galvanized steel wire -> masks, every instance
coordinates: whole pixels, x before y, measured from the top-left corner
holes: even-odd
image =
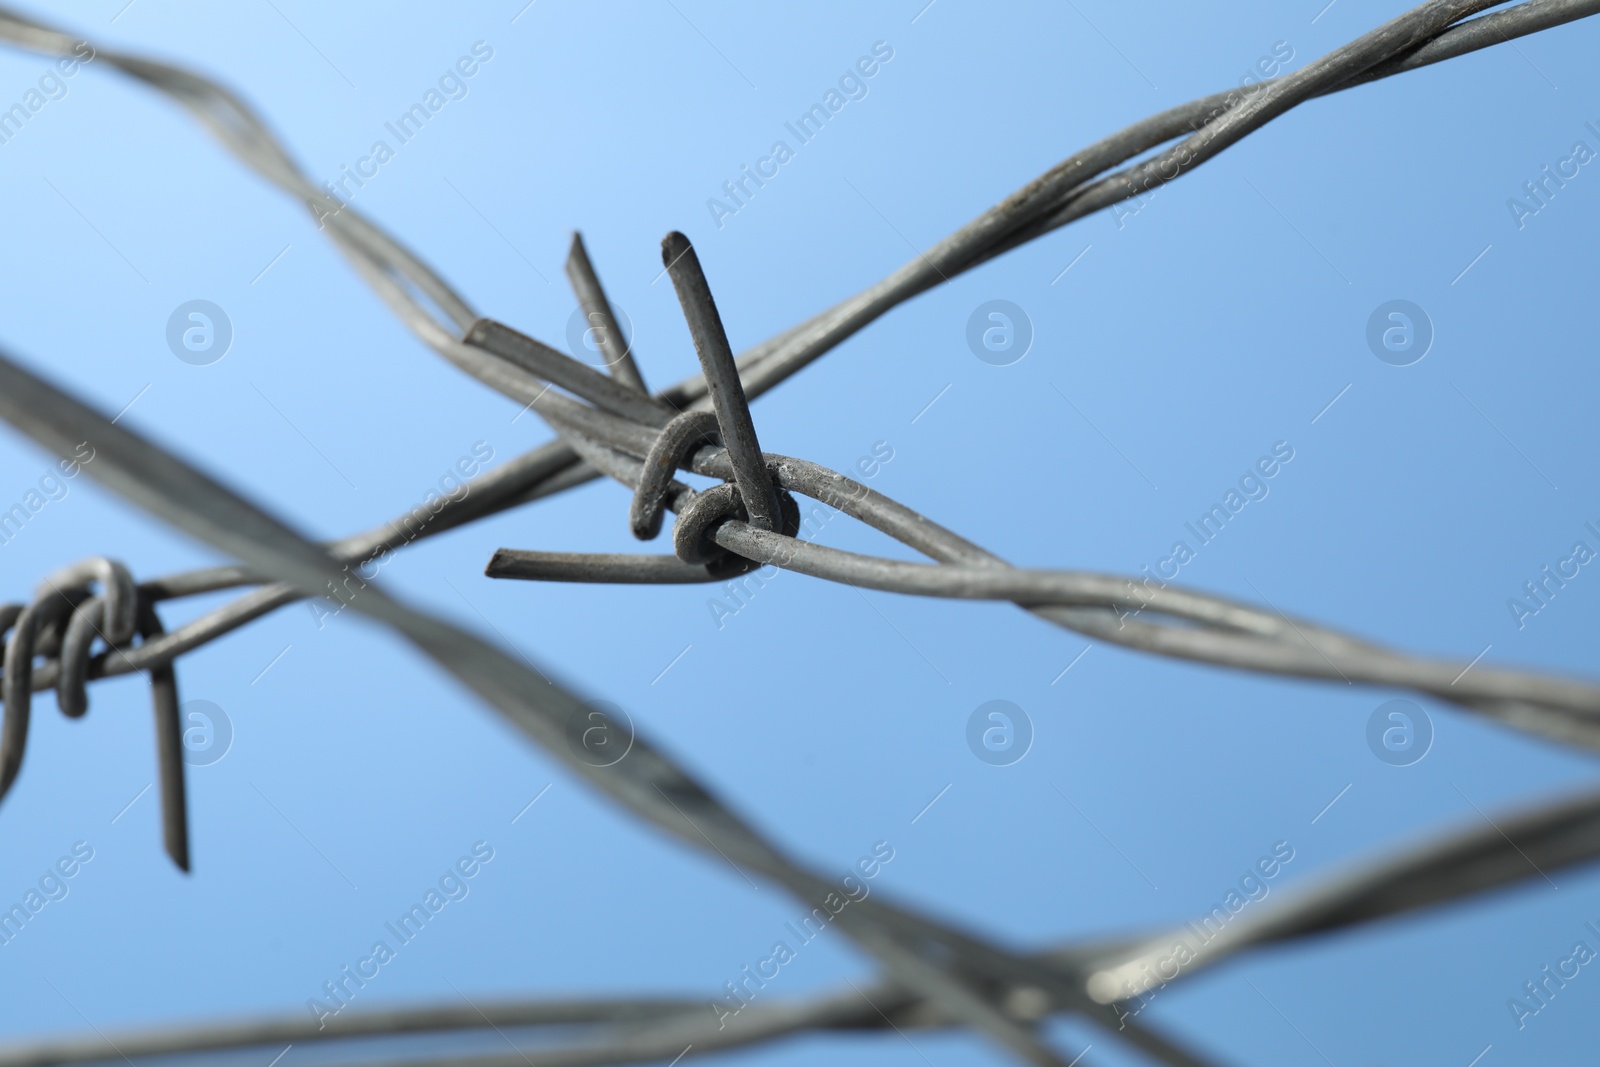
[[[182,103],[244,164],[306,205],[353,266],[418,338],[468,374],[542,416],[558,438],[477,477],[420,531],[407,531],[407,516],[333,543],[315,544],[243,497],[8,359],[0,358],[0,416],[45,447],[64,453],[88,440],[99,458],[89,473],[112,489],[240,562],[136,583],[120,562],[92,559],[51,576],[29,603],[0,606],[4,656],[0,797],[21,770],[32,692],[53,688],[65,714],[83,714],[88,680],[141,671],[152,675],[167,852],[188,869],[174,660],[293,600],[326,595],[349,565],[606,475],[635,490],[627,524],[640,540],[660,534],[664,511],[675,512],[671,556],[499,550],[487,568],[492,578],[639,583],[715,581],[768,563],[831,581],[910,595],[1008,601],[1055,625],[1145,652],[1272,674],[1410,688],[1555,742],[1600,750],[1600,684],[1411,655],[1247,603],[1111,575],[1014,567],[920,514],[822,465],[761,451],[749,403],[891,309],[947,279],[1074,220],[1175,179],[1300,103],[1599,13],[1600,0],[1528,0],[1484,15],[1493,0],[1430,0],[1297,71],[1252,88],[1204,97],[1143,120],[1067,159],[876,285],[734,358],[704,272],[686,237],[669,233],[662,250],[703,372],[653,394],[615,328],[599,331],[607,374],[479,313],[442,278],[377,224],[319,191],[250,107],[223,86],[172,65],[97,47],[95,57]],[[964,1026],[981,1032],[1029,1064],[1064,1063],[1039,1030],[1044,1018],[1076,1013],[1168,1065],[1216,1062],[1121,1008],[1175,931],[1020,953],[878,897],[837,914],[840,928],[883,967],[877,986],[758,1005],[719,1021],[699,998],[630,998],[511,1003],[468,1012],[447,1006],[353,1014],[321,1027],[298,1017],[116,1036],[123,1054],[156,1056],[266,1044],[503,1027],[556,1028],[541,1063],[602,1065],[671,1058],[689,1043],[703,1051],[762,1043],[805,1031]],[[811,906],[830,892],[826,879],[792,859],[642,736],[618,763],[599,769],[573,755],[564,732],[585,704],[526,663],[370,585],[345,605],[384,622],[600,792],[683,843],[755,871]],[[1184,975],[1239,953],[1446,903],[1600,857],[1600,792],[1570,797],[1391,853],[1240,919],[1200,949]],[[835,550],[798,539],[798,493],[892,536],[933,562],[915,563]],[[579,236],[574,238],[566,270],[587,319],[614,327],[613,310]],[[79,39],[0,7],[0,39],[49,55],[71,55]],[[0,1067],[108,1059],[105,1042],[81,1040],[0,1049]],[[155,606],[188,595],[254,586],[234,601],[165,633]],[[435,1063],[522,1064],[522,1056],[461,1054]],[[699,492],[673,477],[682,468],[722,482]]]

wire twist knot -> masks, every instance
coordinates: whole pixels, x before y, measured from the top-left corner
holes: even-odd
[[[20,772],[30,723],[36,657],[55,657],[57,706],[67,717],[80,718],[88,711],[87,681],[96,636],[108,651],[116,651],[137,636],[144,640],[165,633],[152,598],[142,595],[125,564],[105,557],[92,557],[52,573],[37,586],[32,604],[0,604],[0,638],[5,641],[0,693],[4,716],[0,723],[0,799],[4,798]],[[181,869],[188,871],[187,822],[185,812],[180,713],[175,670],[169,661],[150,669],[156,725],[167,851]]]

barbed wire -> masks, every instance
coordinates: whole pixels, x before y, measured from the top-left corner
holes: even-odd
[[[583,1042],[539,1050],[540,1064],[634,1063],[677,1056],[688,1043],[703,1052],[767,1042],[809,1030],[840,1031],[943,1028],[958,1024],[938,1007],[889,983],[848,988],[820,996],[751,1002],[723,1020],[706,1011],[706,1001],[686,998],[623,998],[409,1006],[399,1009],[344,1013],[322,1020],[307,1016],[114,1034],[109,1039],[126,1057],[157,1056],[294,1043],[349,1043],[376,1036],[488,1029],[590,1028]],[[1360,866],[1317,889],[1233,918],[1210,943],[1195,945],[1197,958],[1184,965],[1184,977],[1247,949],[1287,944],[1522,881],[1540,871],[1553,873],[1595,856],[1600,830],[1600,792],[1496,819],[1497,826],[1481,826],[1394,850],[1389,857]],[[1132,966],[1145,981],[1144,967],[1179,939],[1196,942],[1186,927],[1095,945],[1061,945],[1038,957],[1089,985],[1105,985],[1103,974]],[[107,1057],[105,1040],[87,1039],[0,1049],[0,1067],[28,1067],[96,1061]],[[457,1057],[448,1062],[484,1067],[500,1060]],[[1018,1007],[1028,1006],[1028,995],[1008,997]]]
[[[789,857],[641,736],[623,760],[598,768],[571,752],[567,731],[593,709],[535,669],[451,624],[399,602],[366,580],[354,597],[337,597],[351,565],[606,474],[634,490],[629,529],[646,541],[660,533],[664,509],[676,513],[670,557],[500,549],[486,569],[492,578],[629,583],[716,581],[768,563],[832,581],[911,595],[1009,601],[1058,626],[1155,654],[1273,674],[1410,688],[1550,740],[1600,750],[1600,684],[1407,655],[1274,610],[1134,579],[1085,572],[1014,568],[926,517],[825,466],[761,451],[748,403],[886,312],[945,280],[1083,216],[1171,181],[1298,104],[1600,12],[1600,2],[1530,0],[1486,15],[1494,0],[1431,0],[1289,75],[1198,99],[1139,122],[1073,156],[877,284],[734,358],[703,271],[687,237],[669,233],[662,248],[703,373],[650,394],[579,236],[566,265],[580,307],[599,332],[609,375],[475,311],[452,287],[377,224],[317,190],[251,108],[225,87],[177,67],[97,47],[94,56],[180,101],[241,161],[306,205],[340,250],[413,333],[451,363],[543,417],[558,438],[476,478],[417,529],[414,513],[333,543],[314,544],[242,496],[1,356],[0,417],[60,454],[87,440],[99,459],[89,473],[128,499],[241,562],[135,583],[124,565],[98,558],[51,576],[31,604],[0,607],[0,637],[6,637],[0,746],[0,797],[20,773],[32,692],[53,687],[64,713],[83,714],[86,680],[140,671],[153,676],[167,851],[188,869],[174,659],[291,601],[324,595],[390,626],[601,792],[664,832],[763,876],[811,907],[823,904],[831,884]],[[323,1026],[289,1019],[123,1036],[113,1047],[153,1055],[264,1044],[505,1026],[587,1028],[586,1040],[540,1052],[543,1063],[626,1063],[764,1042],[808,1030],[959,1026],[979,1030],[1029,1064],[1062,1064],[1038,1027],[1055,1013],[1075,1013],[1167,1064],[1212,1063],[1124,1008],[1146,991],[1181,930],[1022,954],[878,897],[836,914],[840,927],[884,969],[874,988],[758,1005],[721,1019],[699,999],[628,999],[514,1003],[471,1014],[445,1007],[354,1015]],[[1438,905],[1600,856],[1600,792],[1572,797],[1382,857],[1233,923],[1190,953],[1181,977],[1241,952]],[[914,563],[834,550],[799,539],[795,492],[836,508],[935,561]],[[72,55],[84,41],[0,7],[0,38],[45,54]],[[170,599],[255,585],[234,601],[164,634],[154,606]],[[105,1043],[73,1042],[0,1050],[0,1067],[106,1059]],[[722,482],[698,492],[673,477],[680,467]],[[523,1063],[520,1057],[461,1054],[437,1063]]]

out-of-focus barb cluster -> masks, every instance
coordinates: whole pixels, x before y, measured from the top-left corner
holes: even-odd
[[[633,490],[626,524],[639,540],[654,539],[674,512],[670,556],[499,549],[487,568],[490,577],[585,582],[708,583],[769,563],[827,580],[910,595],[1012,602],[1050,624],[1150,653],[1271,674],[1411,689],[1551,741],[1600,751],[1600,684],[1402,653],[1272,609],[1106,574],[1016,568],[910,508],[819,464],[761,450],[749,403],[894,308],[950,278],[1068,223],[1176,179],[1298,104],[1599,13],[1600,0],[1430,0],[1287,76],[1188,102],[1138,122],[1074,154],[876,285],[734,357],[698,256],[683,234],[668,234],[661,251],[684,314],[701,373],[651,392],[580,238],[574,236],[566,271],[606,366],[603,372],[480,313],[416,255],[350,206],[330,203],[251,109],[222,85],[172,65],[97,47],[97,58],[188,107],[239,160],[310,208],[319,225],[415,335],[451,363],[547,421],[554,440],[479,475],[417,532],[402,517],[334,542],[316,545],[239,494],[4,357],[0,357],[0,417],[58,453],[88,441],[98,451],[90,476],[239,562],[134,584],[125,566],[98,558],[53,575],[29,604],[0,607],[0,638],[5,638],[0,795],[19,773],[33,691],[53,688],[64,713],[83,714],[88,679],[145,671],[153,680],[168,852],[188,865],[174,660],[294,600],[325,595],[349,566],[606,475]],[[393,1035],[533,1031],[541,1065],[622,1064],[760,1044],[805,1032],[966,1027],[1030,1064],[1065,1065],[1042,1028],[1053,1015],[1075,1014],[1166,1065],[1215,1063],[1128,1008],[1181,931],[1155,931],[1022,953],[875,895],[835,914],[838,927],[882,967],[879,982],[804,999],[765,1001],[720,1014],[702,998],[620,998],[433,1007],[232,1023],[0,1049],[0,1067],[33,1067],[107,1059],[328,1041],[351,1063],[375,1062],[362,1040]],[[388,625],[598,792],[686,846],[753,872],[813,908],[832,894],[829,880],[793,859],[644,736],[624,758],[599,768],[575,753],[567,729],[588,705],[522,660],[371,585],[345,605]],[[1418,843],[1252,910],[1189,955],[1181,979],[1235,954],[1429,908],[1600,857],[1600,794],[1590,792]],[[842,511],[928,558],[918,563],[845,552],[800,540],[798,494]],[[0,8],[0,40],[50,55],[70,55],[81,42],[25,15]],[[238,587],[240,597],[164,633],[154,603]],[[406,1063],[522,1067],[525,1057],[471,1050]],[[676,477],[683,469],[721,483],[698,492]]]
[[[165,632],[151,600],[136,586],[125,564],[98,556],[58,571],[41,581],[32,604],[0,604],[0,638],[4,638],[3,722],[0,726],[0,800],[6,796],[21,770],[29,729],[33,691],[53,684],[59,709],[70,718],[82,717],[88,710],[87,682],[93,648],[98,638],[108,653],[130,643],[135,636],[147,640]],[[165,846],[174,863],[185,872],[190,868],[180,714],[175,668],[169,661],[149,668],[154,715]],[[35,672],[36,656],[52,660],[46,670]]]

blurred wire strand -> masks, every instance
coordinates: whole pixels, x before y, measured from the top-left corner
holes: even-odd
[[[1556,741],[1600,750],[1600,685],[1537,674],[1407,656],[1312,623],[1221,598],[1102,574],[1016,569],[916,512],[818,464],[760,451],[748,403],[896,306],[958,274],[1069,222],[1175,179],[1298,104],[1600,12],[1600,2],[1529,0],[1487,15],[1493,0],[1431,0],[1289,75],[1162,111],[1072,156],[878,284],[734,358],[697,256],[682,234],[670,234],[662,247],[703,371],[653,395],[615,329],[609,302],[579,237],[566,267],[585,317],[605,325],[607,375],[479,313],[412,252],[365,216],[319,191],[251,108],[226,88],[181,68],[97,47],[94,56],[180,101],[242,162],[306,205],[330,238],[412,332],[455,366],[545,418],[558,439],[478,477],[420,531],[403,517],[332,544],[315,545],[243,497],[17,365],[0,357],[0,417],[59,453],[87,439],[102,457],[89,473],[126,497],[241,562],[132,584],[125,567],[102,559],[66,571],[32,604],[0,607],[0,636],[6,636],[0,795],[20,771],[31,691],[55,687],[64,712],[82,714],[86,679],[149,671],[155,683],[168,849],[181,867],[187,860],[181,764],[173,758],[174,659],[284,604],[337,590],[349,565],[606,474],[636,491],[629,525],[645,540],[659,532],[663,509],[677,513],[670,557],[500,550],[487,570],[493,577],[600,582],[712,581],[769,563],[829,580],[912,595],[1010,601],[1059,626],[1153,653],[1269,673],[1407,687]],[[1062,1064],[1038,1027],[1052,1013],[1074,1012],[1169,1065],[1212,1062],[1122,1009],[1180,931],[1023,954],[878,898],[838,914],[841,928],[884,968],[878,988],[754,1006],[725,1021],[701,1001],[621,999],[500,1005],[492,1015],[440,1007],[352,1016],[315,1031],[302,1019],[120,1036],[115,1048],[151,1056],[289,1041],[513,1026],[589,1026],[588,1040],[541,1050],[542,1063],[627,1063],[761,1042],[804,1031],[912,1026],[971,1026],[1030,1064]],[[577,758],[564,741],[583,701],[482,640],[367,585],[345,605],[384,621],[592,785],[659,829],[757,872],[811,906],[823,901],[830,884],[784,854],[643,737],[618,764],[599,769]],[[1600,794],[1578,796],[1397,852],[1253,913],[1198,949],[1183,976],[1240,952],[1441,904],[1600,856]],[[794,492],[837,508],[934,560],[925,565],[843,552],[798,540]],[[0,39],[49,55],[72,55],[79,39],[0,7]],[[163,634],[153,606],[182,596],[256,585],[234,602]],[[106,1043],[85,1041],[0,1049],[0,1067],[109,1059]],[[699,493],[672,477],[681,467],[723,482]],[[522,1057],[461,1055],[450,1063],[523,1063]]]

